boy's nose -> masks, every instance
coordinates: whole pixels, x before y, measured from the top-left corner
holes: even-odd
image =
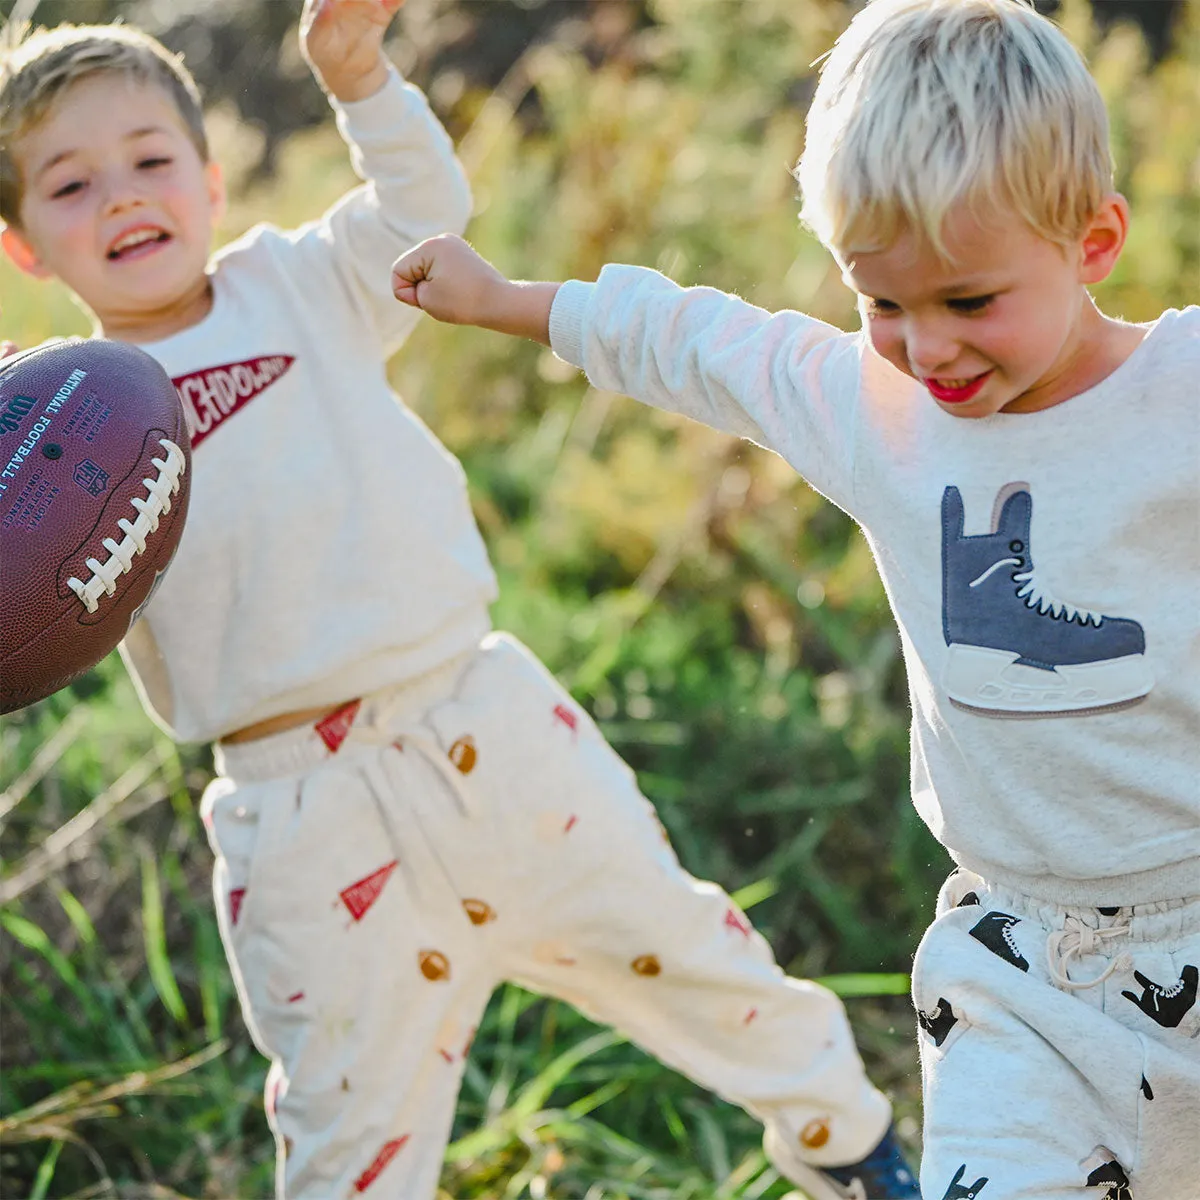
[[[944,330],[934,326],[910,326],[905,333],[905,348],[909,363],[915,375],[921,378],[935,377],[940,371],[952,365],[958,354],[959,347],[957,341]]]
[[[115,214],[140,206],[143,202],[143,197],[135,179],[124,176],[107,179],[104,185],[103,201],[106,213]]]

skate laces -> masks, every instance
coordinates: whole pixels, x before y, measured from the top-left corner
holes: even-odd
[[[1078,981],[1070,978],[1069,969],[1071,961],[1091,954],[1103,954],[1105,941],[1127,936],[1131,930],[1128,921],[1099,929],[1093,928],[1075,916],[1069,915],[1065,917],[1064,928],[1050,933],[1047,939],[1047,962],[1049,973],[1055,982],[1065,988],[1075,990],[1097,986],[1119,970],[1128,971],[1132,965],[1132,958],[1126,953],[1120,954],[1110,962],[1102,973],[1093,979]]]
[[[1099,627],[1102,621],[1102,614],[1057,599],[1045,584],[1037,579],[1035,569],[1031,564],[1029,570],[1012,574],[1013,581],[1023,585],[1017,592],[1018,598],[1023,599],[1028,608],[1035,608],[1041,613],[1086,625],[1090,623]],[[1024,560],[1017,557],[1008,557],[996,561],[968,585],[972,588],[979,586],[996,571],[1005,566],[1023,566]]]

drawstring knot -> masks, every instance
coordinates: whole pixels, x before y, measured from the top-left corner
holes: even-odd
[[[1062,987],[1073,990],[1097,986],[1119,970],[1129,971],[1132,961],[1128,954],[1122,954],[1113,959],[1101,974],[1092,979],[1080,981],[1071,979],[1068,970],[1071,960],[1094,954],[1103,954],[1105,942],[1116,938],[1129,936],[1130,927],[1127,921],[1102,928],[1093,928],[1075,916],[1069,915],[1065,917],[1064,928],[1051,933],[1047,939],[1047,960],[1049,972],[1053,980]]]

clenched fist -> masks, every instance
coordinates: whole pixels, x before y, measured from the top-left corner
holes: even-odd
[[[558,284],[509,281],[460,237],[446,234],[425,240],[398,259],[392,267],[392,289],[397,300],[420,309],[441,322],[475,326],[527,337],[549,346],[548,330],[550,310]]]

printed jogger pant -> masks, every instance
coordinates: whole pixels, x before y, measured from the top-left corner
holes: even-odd
[[[938,915],[917,950],[913,979],[923,1070],[925,1117],[922,1194],[928,1200],[1195,1200],[1200,1196],[1200,1006],[1196,1005],[1200,964],[1200,898],[1119,908],[1064,908],[995,886],[961,869],[949,878],[939,897]]]
[[[776,1167],[853,1162],[873,1148],[889,1123],[889,1103],[866,1080],[840,1001],[824,988],[784,976],[764,941],[721,889],[684,872],[632,773],[562,688],[521,645],[493,633],[430,701],[427,686],[373,696],[320,725],[222,749],[223,774],[210,785],[202,806],[217,860],[214,888],[222,933],[250,1032],[269,1059],[267,1107],[279,1147],[278,1192],[292,1200],[337,1200],[365,1193],[372,1200],[424,1200],[435,1193],[468,1046],[492,990],[505,979],[566,1000],[765,1122]]]

